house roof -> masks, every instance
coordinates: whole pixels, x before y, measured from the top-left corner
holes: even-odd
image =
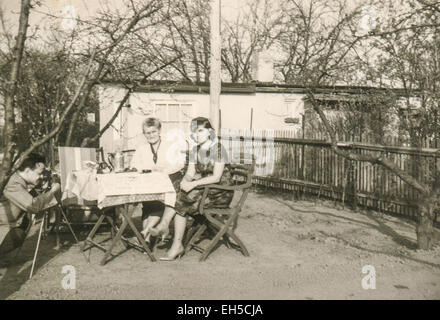
[[[277,93],[290,93],[307,94],[307,86],[291,84],[265,83],[259,82],[252,82],[250,83],[222,83],[222,87],[221,92],[225,94],[231,93],[244,94],[253,94],[258,92]],[[176,92],[209,93],[209,82],[202,82],[196,83],[176,81],[160,80],[152,80],[136,84],[135,92]],[[313,93],[330,95],[335,94],[339,95],[343,94],[347,95],[371,93],[393,93],[398,96],[406,96],[406,90],[402,88],[388,88],[361,86],[347,86],[338,85],[334,86],[320,86],[312,89]],[[122,87],[132,88],[135,86],[135,82],[101,81],[102,85]],[[413,91],[411,95],[416,96],[420,93]]]

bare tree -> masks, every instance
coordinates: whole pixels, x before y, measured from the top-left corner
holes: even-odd
[[[29,147],[29,143],[33,143],[51,131],[56,125],[61,114],[67,106],[69,101],[73,96],[76,87],[79,83],[85,64],[87,65],[87,60],[74,56],[72,47],[76,37],[74,31],[69,35],[63,34],[59,27],[59,21],[49,22],[51,32],[45,32],[44,38],[31,26],[34,31],[27,39],[23,54],[22,69],[19,75],[17,89],[15,97],[16,128],[14,137],[18,154]],[[54,137],[45,143],[44,150],[48,162],[55,160],[54,146],[58,145],[59,138],[65,138],[66,131],[64,126]],[[10,74],[12,62],[10,53],[6,50],[1,59],[0,79],[6,79]],[[95,124],[82,120],[78,125],[78,136],[90,134],[97,129]],[[5,20],[0,16],[3,27],[2,37],[7,39],[13,37]],[[97,105],[96,95],[92,95],[86,108],[89,113],[91,108]],[[0,81],[0,91],[4,94],[8,89],[5,85],[6,81]],[[36,6],[32,10],[39,11]]]
[[[0,173],[0,190],[2,193],[8,177],[11,173],[14,153],[14,140],[13,142],[15,127],[15,116],[14,111],[15,102],[14,100],[17,88],[17,83],[21,65],[28,26],[29,13],[31,5],[29,0],[22,0],[21,5],[19,21],[19,28],[12,56],[13,60],[9,79],[5,96],[4,113],[5,111],[5,125],[3,135],[5,151],[4,152],[4,157],[2,161],[2,169]]]
[[[156,35],[161,35],[153,42],[149,41],[148,44],[151,48],[163,61],[170,60],[169,57],[181,57],[170,65],[174,72],[168,72],[168,78],[193,82],[209,81],[209,12],[210,9],[209,0],[196,0],[192,1],[184,0],[171,1],[162,17],[162,24],[156,29]],[[136,35],[145,43],[148,38],[143,34]]]
[[[440,96],[439,92],[440,82],[440,26],[440,4],[421,1],[408,1],[406,7],[396,12],[392,12],[392,19],[380,21],[381,29],[374,32],[371,46],[378,52],[375,56],[374,65],[369,65],[370,78],[375,79],[376,83],[389,84],[404,88],[406,101],[404,111],[401,115],[402,133],[408,134],[412,147],[422,146],[422,139],[431,138],[435,140],[439,138],[440,120]],[[417,95],[417,100],[411,99]]]
[[[118,46],[122,44],[127,35],[132,32],[136,32],[135,28],[143,19],[151,19],[162,7],[161,1],[155,0],[151,0],[139,6],[131,2],[131,10],[127,13],[127,17],[115,15],[109,12],[101,13],[94,25],[98,25],[98,30],[90,29],[87,26],[86,31],[90,34],[91,30],[95,31],[91,34],[99,35],[106,40],[100,39],[101,44],[98,49],[95,59],[95,70],[91,78],[87,82],[85,91],[82,95],[81,99],[73,114],[71,119],[65,144],[71,146],[72,136],[80,115],[93,88],[100,80],[104,79],[114,73],[115,63],[120,56],[114,54]]]
[[[352,161],[357,161],[368,162],[374,165],[379,165],[395,174],[403,181],[419,192],[420,196],[420,201],[418,202],[419,212],[418,221],[416,230],[417,236],[417,241],[419,248],[426,249],[431,248],[436,238],[436,233],[433,226],[434,216],[434,211],[437,205],[437,200],[440,194],[440,172],[439,168],[433,168],[432,174],[427,180],[421,181],[419,176],[402,169],[390,158],[380,152],[368,154],[360,154],[353,152],[348,149],[342,149],[338,144],[334,128],[323,110],[321,103],[315,97],[315,87],[327,81],[333,82],[339,76],[334,73],[335,68],[339,64],[343,66],[345,58],[349,56],[349,53],[355,49],[355,44],[367,39],[371,39],[375,37],[392,36],[396,36],[405,30],[425,30],[431,26],[424,21],[418,20],[420,24],[409,28],[402,25],[405,17],[400,16],[398,25],[394,24],[389,30],[373,30],[365,36],[353,33],[355,36],[349,39],[336,37],[340,32],[340,27],[348,18],[353,19],[356,15],[354,10],[338,20],[336,27],[329,32],[327,38],[322,40],[330,45],[326,46],[319,51],[320,56],[314,59],[320,60],[320,65],[309,69],[314,71],[308,75],[303,81],[307,91],[307,96],[315,111],[318,115],[325,129],[331,143],[331,147],[335,153],[344,157]],[[405,13],[407,18],[412,18],[423,12],[419,7],[409,13]],[[411,37],[405,37],[401,40],[408,45],[412,41]],[[417,84],[414,89],[420,88]],[[399,69],[399,63],[395,66]],[[335,40],[339,42],[332,44]],[[427,66],[426,61],[423,65]]]
[[[338,82],[346,82],[350,73],[356,68],[352,58],[356,55],[357,46],[364,37],[357,34],[359,20],[362,15],[362,6],[357,6],[350,10],[350,2],[339,0],[311,0],[306,2],[294,0],[286,0],[283,4],[283,29],[276,43],[283,55],[278,61],[277,66],[284,82],[301,84],[305,83],[334,84]]]
[[[2,191],[10,176],[20,165],[26,156],[53,140],[71,119],[67,141],[71,141],[73,132],[79,116],[86,105],[95,84],[114,72],[115,61],[118,61],[114,49],[123,42],[124,38],[136,27],[139,21],[147,21],[145,25],[157,23],[148,19],[163,7],[161,1],[153,0],[139,4],[131,1],[131,12],[126,13],[126,17],[121,14],[117,19],[110,15],[102,14],[99,21],[87,21],[83,23],[88,26],[76,34],[80,40],[84,39],[91,40],[91,43],[82,43],[74,48],[75,55],[79,62],[77,70],[71,70],[75,77],[74,87],[60,87],[60,96],[64,96],[64,105],[57,113],[57,124],[38,135],[24,151],[15,149],[14,135],[15,131],[14,112],[13,104],[16,91],[20,64],[24,49],[24,43],[30,6],[29,1],[23,3],[20,19],[20,27],[14,54],[14,59],[11,70],[11,85],[7,91],[7,100],[5,105],[7,125],[5,127],[5,146],[6,150],[2,165],[1,180],[1,186],[0,191]],[[102,37],[89,38],[81,37],[98,28],[107,35],[111,41],[104,42]],[[86,47],[87,53],[82,53]],[[70,94],[64,94],[66,90]],[[43,120],[43,128],[46,125]]]
[[[251,2],[243,6],[243,12],[240,12],[235,19],[231,21],[228,17],[222,18],[222,64],[231,82],[247,82],[251,80],[252,64],[254,56],[258,51],[270,48],[279,35],[281,31],[282,14],[279,8],[273,7],[273,3],[267,0],[261,1],[260,0]]]

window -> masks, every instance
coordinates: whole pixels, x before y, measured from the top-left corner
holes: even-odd
[[[160,101],[155,103],[154,110],[154,115],[162,121],[164,133],[170,129],[180,129],[187,134],[189,133],[189,128],[190,122],[193,117],[194,113],[194,106],[192,103],[184,102],[179,103],[174,101],[169,103]]]

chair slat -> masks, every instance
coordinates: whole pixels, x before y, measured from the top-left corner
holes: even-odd
[[[59,162],[61,174],[61,185],[62,191],[64,191],[68,174],[74,170],[82,170],[82,163],[85,161],[97,161],[96,150],[95,148],[90,148],[68,147],[58,147],[59,158]]]

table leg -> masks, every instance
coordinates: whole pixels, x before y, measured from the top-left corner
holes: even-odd
[[[102,213],[98,220],[93,227],[91,231],[84,242],[84,246],[83,244],[82,249],[84,251],[88,249],[89,248],[86,248],[87,243],[89,242],[93,244],[93,239],[96,233],[103,221],[105,217],[105,215],[106,214]]]
[[[109,248],[105,253],[103,259],[102,259],[100,264],[104,266],[106,262],[108,257],[111,255],[111,252],[116,243],[121,240],[121,237],[123,232],[127,226],[128,224],[126,219],[125,218],[120,228],[117,233],[115,238],[113,239],[111,244]]]
[[[145,251],[148,255],[153,263],[157,260],[153,254],[146,243],[145,240],[137,229],[132,220],[131,221],[131,216],[133,211],[132,209],[129,213],[128,207],[125,208],[127,209],[123,211],[123,216],[124,214],[125,221],[127,221],[130,227],[135,234],[138,240],[141,244]]]
[[[114,238],[117,231],[117,227],[115,225],[113,220],[110,216],[106,215],[106,217],[105,217],[110,225],[111,238],[113,239]]]

